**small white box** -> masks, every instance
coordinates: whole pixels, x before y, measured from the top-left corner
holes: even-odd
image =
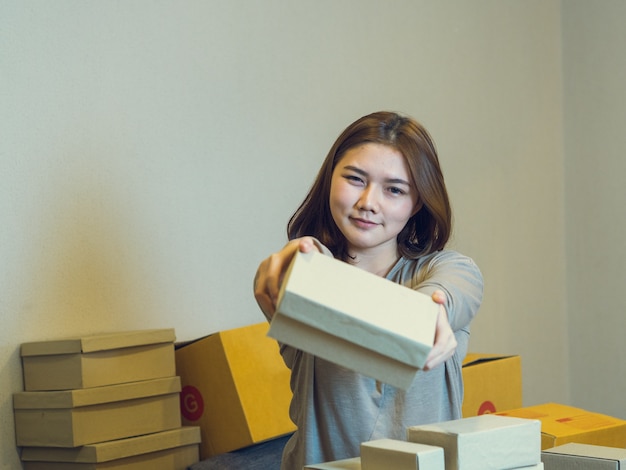
[[[367,442],[361,444],[361,462],[362,470],[444,470],[445,465],[443,448],[427,445],[404,441],[389,439],[380,439]]]
[[[355,458],[347,459],[317,464],[312,464],[304,466],[304,470],[361,470],[361,459],[358,457]]]
[[[568,470],[574,468],[582,468],[592,470],[622,470],[626,469],[626,449],[587,444],[573,443],[566,444],[542,451],[541,458],[547,470]]]
[[[428,296],[317,252],[297,253],[286,275],[279,296],[276,313],[273,317],[268,335],[279,341],[397,387],[407,389],[411,384],[418,369],[422,368],[433,345],[439,306]]]
[[[409,427],[407,431],[408,441],[443,447],[447,470],[497,470],[536,465],[541,461],[541,426],[538,420],[505,417],[496,415],[487,414],[479,416],[433,424]]]

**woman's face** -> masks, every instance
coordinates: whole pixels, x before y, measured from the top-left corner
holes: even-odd
[[[329,203],[332,216],[336,224],[347,240],[350,256],[367,253],[389,256],[394,260],[397,256],[397,236],[418,208],[418,193],[412,182],[406,160],[400,152],[389,146],[373,143],[367,143],[348,150],[338,162],[332,174]]]

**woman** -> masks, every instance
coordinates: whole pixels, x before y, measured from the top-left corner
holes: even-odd
[[[291,372],[292,401],[289,414],[298,428],[283,451],[282,470],[295,470],[309,464],[338,460],[358,456],[361,442],[382,438],[405,439],[408,426],[461,418],[463,391],[461,365],[468,348],[469,326],[481,303],[483,284],[482,275],[472,260],[456,252],[444,249],[451,232],[451,209],[435,146],[426,130],[413,119],[390,112],[378,112],[362,117],[347,127],[332,146],[309,193],[288,223],[289,244],[261,263],[255,276],[255,299],[270,322],[274,313],[278,294],[286,268],[297,251],[317,250],[387,279],[431,296],[440,306],[434,347],[408,390],[400,390],[286,345],[281,345],[281,353]]]

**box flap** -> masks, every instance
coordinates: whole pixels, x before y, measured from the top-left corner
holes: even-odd
[[[167,449],[197,444],[201,441],[200,427],[187,426],[172,430],[130,438],[86,445],[81,447],[71,448],[37,447],[26,447],[22,448],[21,461],[27,461],[70,462],[75,463],[94,463],[105,462]]]
[[[468,353],[465,358],[462,365],[465,367],[492,361],[497,360],[504,359],[515,356],[511,355],[494,354],[476,353]]]
[[[360,346],[388,356],[412,366],[422,368],[434,341],[436,321],[440,307],[428,296],[345,263],[315,252],[296,254],[279,295],[276,314],[286,316],[331,335],[340,337]],[[410,328],[406,325],[415,325],[418,320],[420,327]],[[392,309],[389,303],[390,297],[394,299]],[[316,315],[309,314],[313,308]],[[298,343],[291,346],[298,347]]]
[[[165,378],[115,385],[82,389],[59,391],[27,392],[21,392],[13,394],[13,401],[14,409],[57,409],[72,408],[114,402],[139,398],[162,395],[181,392],[181,383],[179,377],[169,377]]]
[[[162,329],[140,330],[91,335],[77,338],[69,338],[58,340],[44,341],[24,343],[21,346],[21,356],[33,356],[62,354],[85,353],[153,344],[169,342],[174,342],[175,338],[175,329]]]

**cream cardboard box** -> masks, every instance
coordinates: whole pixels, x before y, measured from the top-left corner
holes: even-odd
[[[541,458],[547,470],[565,470],[578,469],[601,470],[622,470],[626,469],[626,449],[575,443],[570,443],[544,450]]]
[[[412,382],[416,371],[423,366],[433,344],[439,307],[430,297],[319,253],[296,254],[287,273],[280,292],[276,312],[272,320],[269,335],[279,341],[397,387],[407,389]]]
[[[548,403],[497,413],[501,415],[540,420],[542,428],[541,441],[542,449],[547,449],[571,442],[583,443],[595,445],[602,445],[612,447],[626,447],[626,421],[606,415],[590,412],[582,409],[554,403]]]
[[[27,447],[23,448],[21,456],[24,470],[96,470],[100,469],[139,470],[183,470],[199,461],[199,453],[200,431],[198,427],[182,427],[176,429],[130,438],[99,443],[73,448]]]
[[[520,356],[505,356],[494,354],[488,354],[468,353],[463,363],[462,371],[464,382],[464,398],[462,410],[464,418],[490,413],[494,413],[522,407],[522,379],[521,360]]]
[[[157,329],[105,334],[59,340],[26,343],[22,344],[21,349],[24,377],[24,387],[25,391],[64,390],[93,387],[175,376],[174,345],[175,334],[173,329]]]
[[[407,436],[410,441],[444,448],[446,470],[497,470],[536,465],[540,462],[540,421],[517,418],[510,418],[489,414],[427,425],[408,427]]]
[[[178,377],[160,379],[85,389],[50,392],[22,392],[14,394],[13,399],[15,419],[16,442],[18,446],[73,447],[173,429],[181,426],[180,407],[179,403],[180,381]]]
[[[380,439],[367,442],[361,444],[361,464],[362,470],[444,470],[445,465],[443,448],[422,444],[390,439]]]
[[[292,395],[290,387],[290,373],[279,352],[278,343],[267,336],[268,322],[252,325],[216,333],[196,341],[178,346],[176,350],[177,371],[182,380],[181,409],[184,424],[201,426],[202,435],[201,456],[202,460],[214,455],[234,450],[295,431],[295,426],[289,417],[289,407]]]
[[[312,464],[304,466],[304,470],[361,470],[361,460],[359,456],[355,458],[347,459],[330,462],[323,463],[319,464]]]

